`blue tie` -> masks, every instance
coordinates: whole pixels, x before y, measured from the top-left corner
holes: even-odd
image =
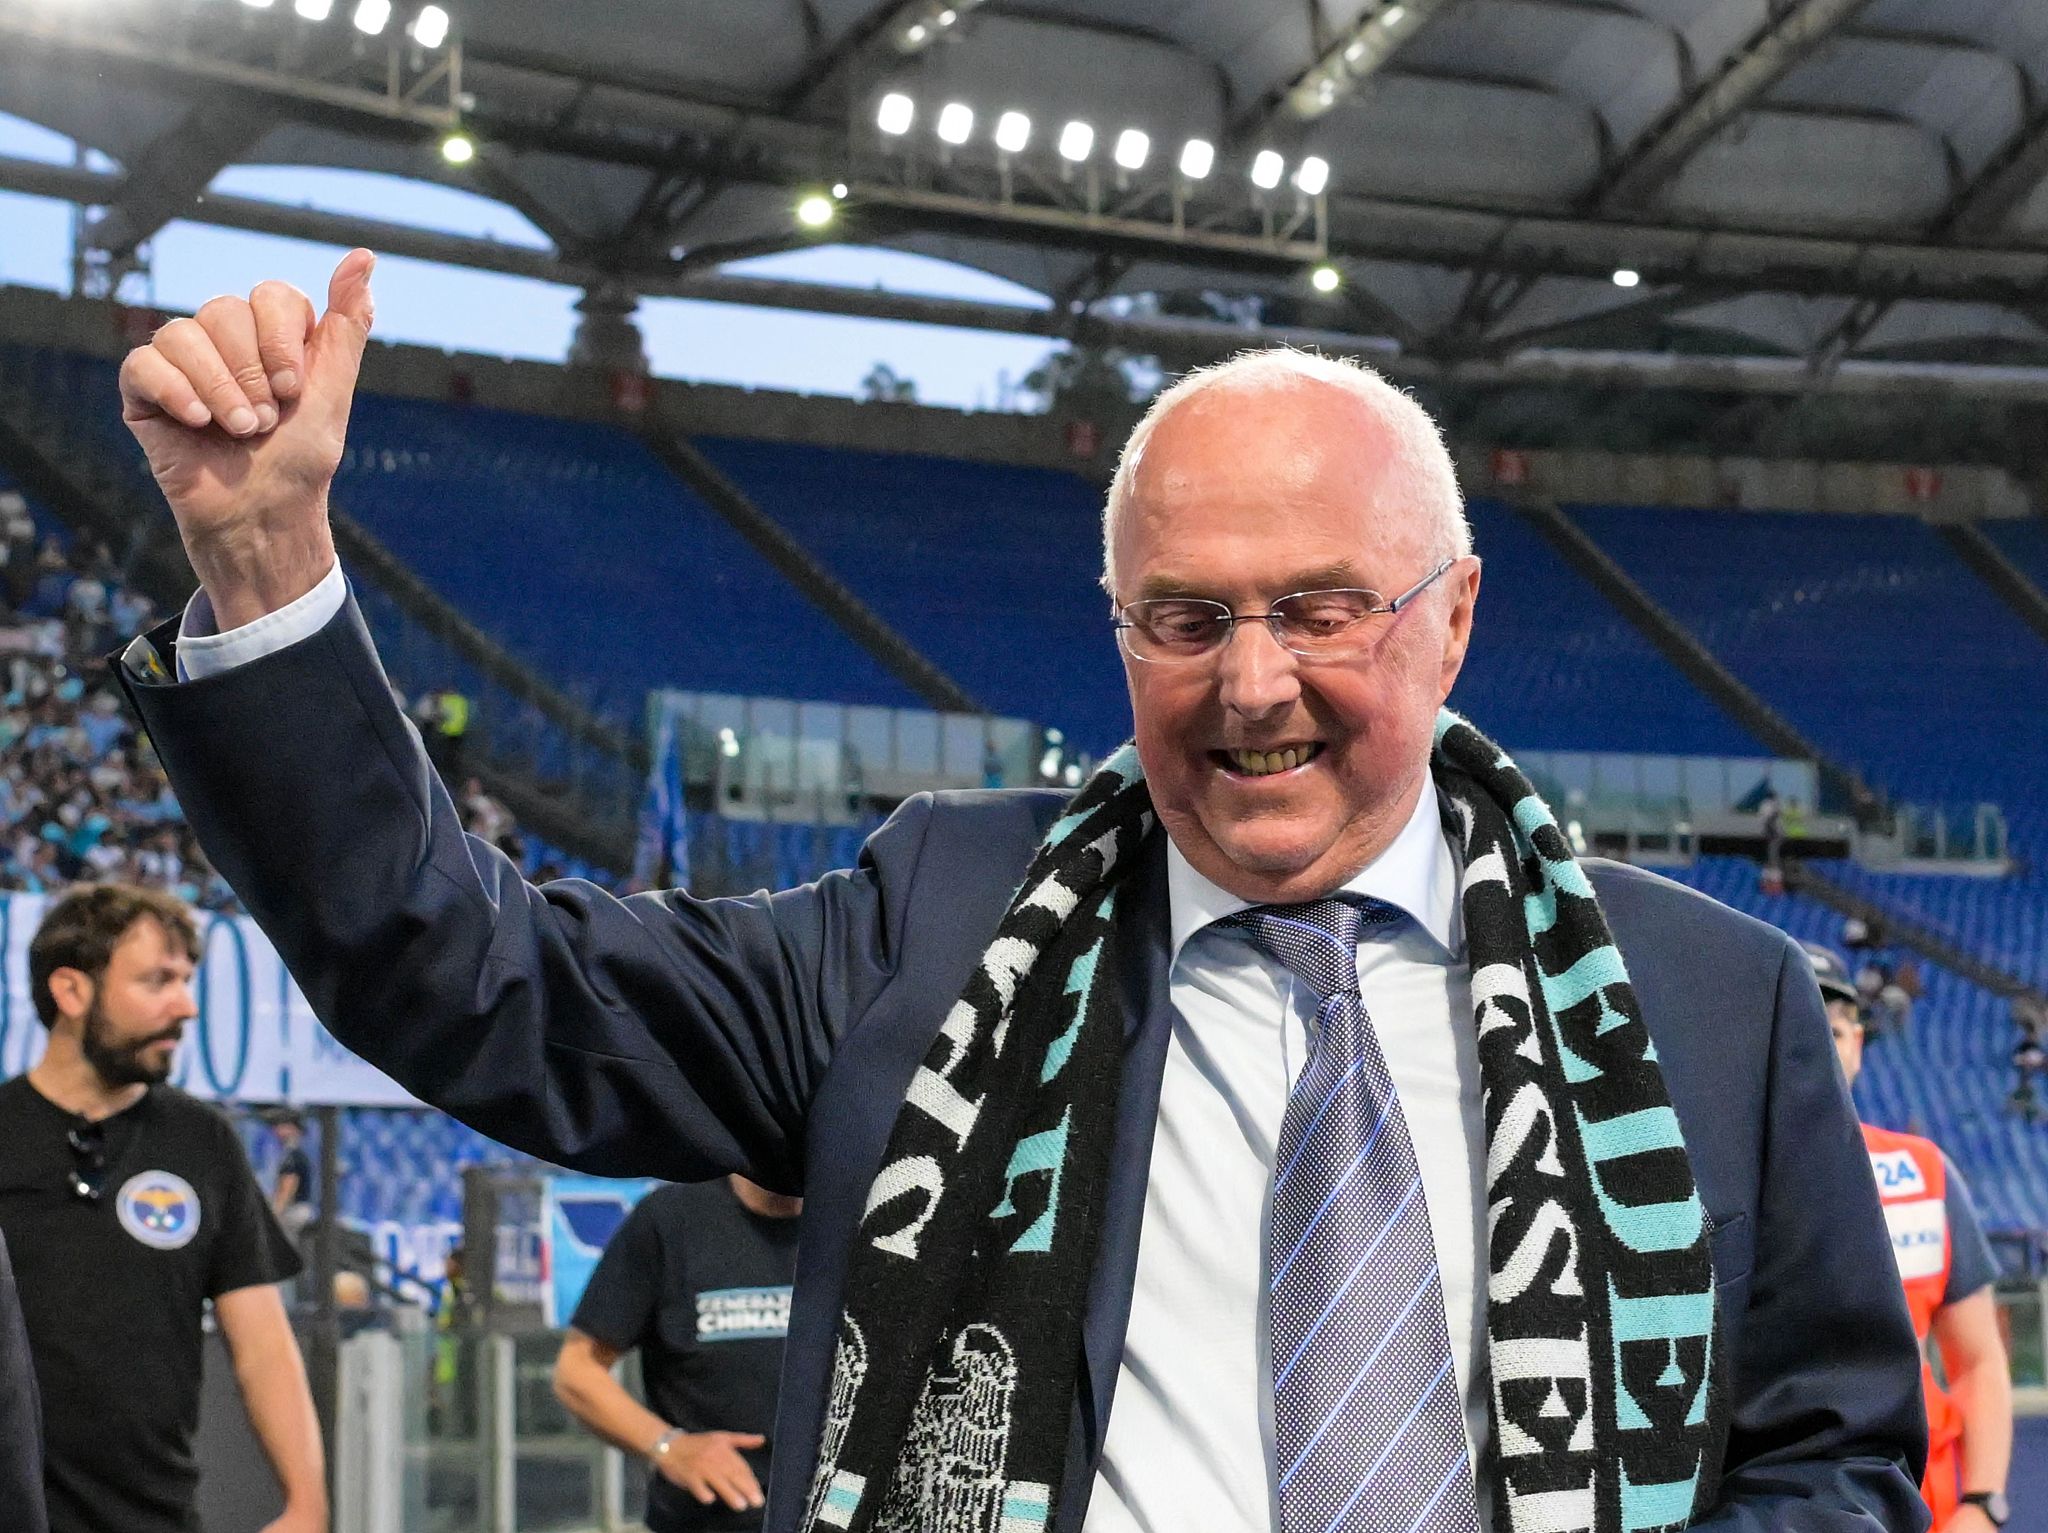
[[[1381,902],[1337,896],[1300,904],[1256,906],[1226,919],[1320,996],[1316,1040],[1287,1105],[1278,1139],[1271,1207],[1269,1294],[1278,1496],[1283,1533],[1479,1533],[1474,1483],[1426,1199],[1403,1112],[1360,994],[1356,962],[1361,927],[1403,920],[1402,912]]]

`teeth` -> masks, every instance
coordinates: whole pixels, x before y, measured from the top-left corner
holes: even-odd
[[[1252,776],[1271,775],[1294,768],[1312,759],[1318,747],[1310,745],[1274,751],[1263,751],[1240,749],[1230,753],[1233,763],[1241,774]]]

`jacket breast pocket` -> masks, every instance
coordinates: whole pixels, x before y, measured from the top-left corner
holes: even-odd
[[[1754,1224],[1747,1213],[1736,1213],[1717,1220],[1709,1214],[1711,1258],[1717,1291],[1725,1292],[1737,1284],[1746,1282],[1752,1271],[1754,1260]]]

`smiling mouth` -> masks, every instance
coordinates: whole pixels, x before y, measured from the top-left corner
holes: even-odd
[[[1211,759],[1232,775],[1250,778],[1270,777],[1304,766],[1321,755],[1325,747],[1318,741],[1269,750],[1236,749],[1210,752]]]

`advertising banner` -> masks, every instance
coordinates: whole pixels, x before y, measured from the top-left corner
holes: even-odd
[[[197,1096],[223,1102],[291,1102],[305,1105],[414,1106],[418,1103],[391,1079],[342,1048],[317,1020],[266,937],[248,917],[197,913],[204,953],[196,984],[197,1017],[188,1025],[176,1059],[172,1082]],[[39,894],[0,893],[0,1078],[20,1074],[40,1058],[46,1037],[29,992],[27,953],[50,897]],[[394,1028],[406,1025],[404,1017],[382,1019]]]
[[[634,1206],[662,1183],[654,1180],[617,1180],[560,1173],[544,1178],[542,1197],[542,1226],[545,1242],[544,1322],[551,1327],[567,1326],[607,1245]]]

